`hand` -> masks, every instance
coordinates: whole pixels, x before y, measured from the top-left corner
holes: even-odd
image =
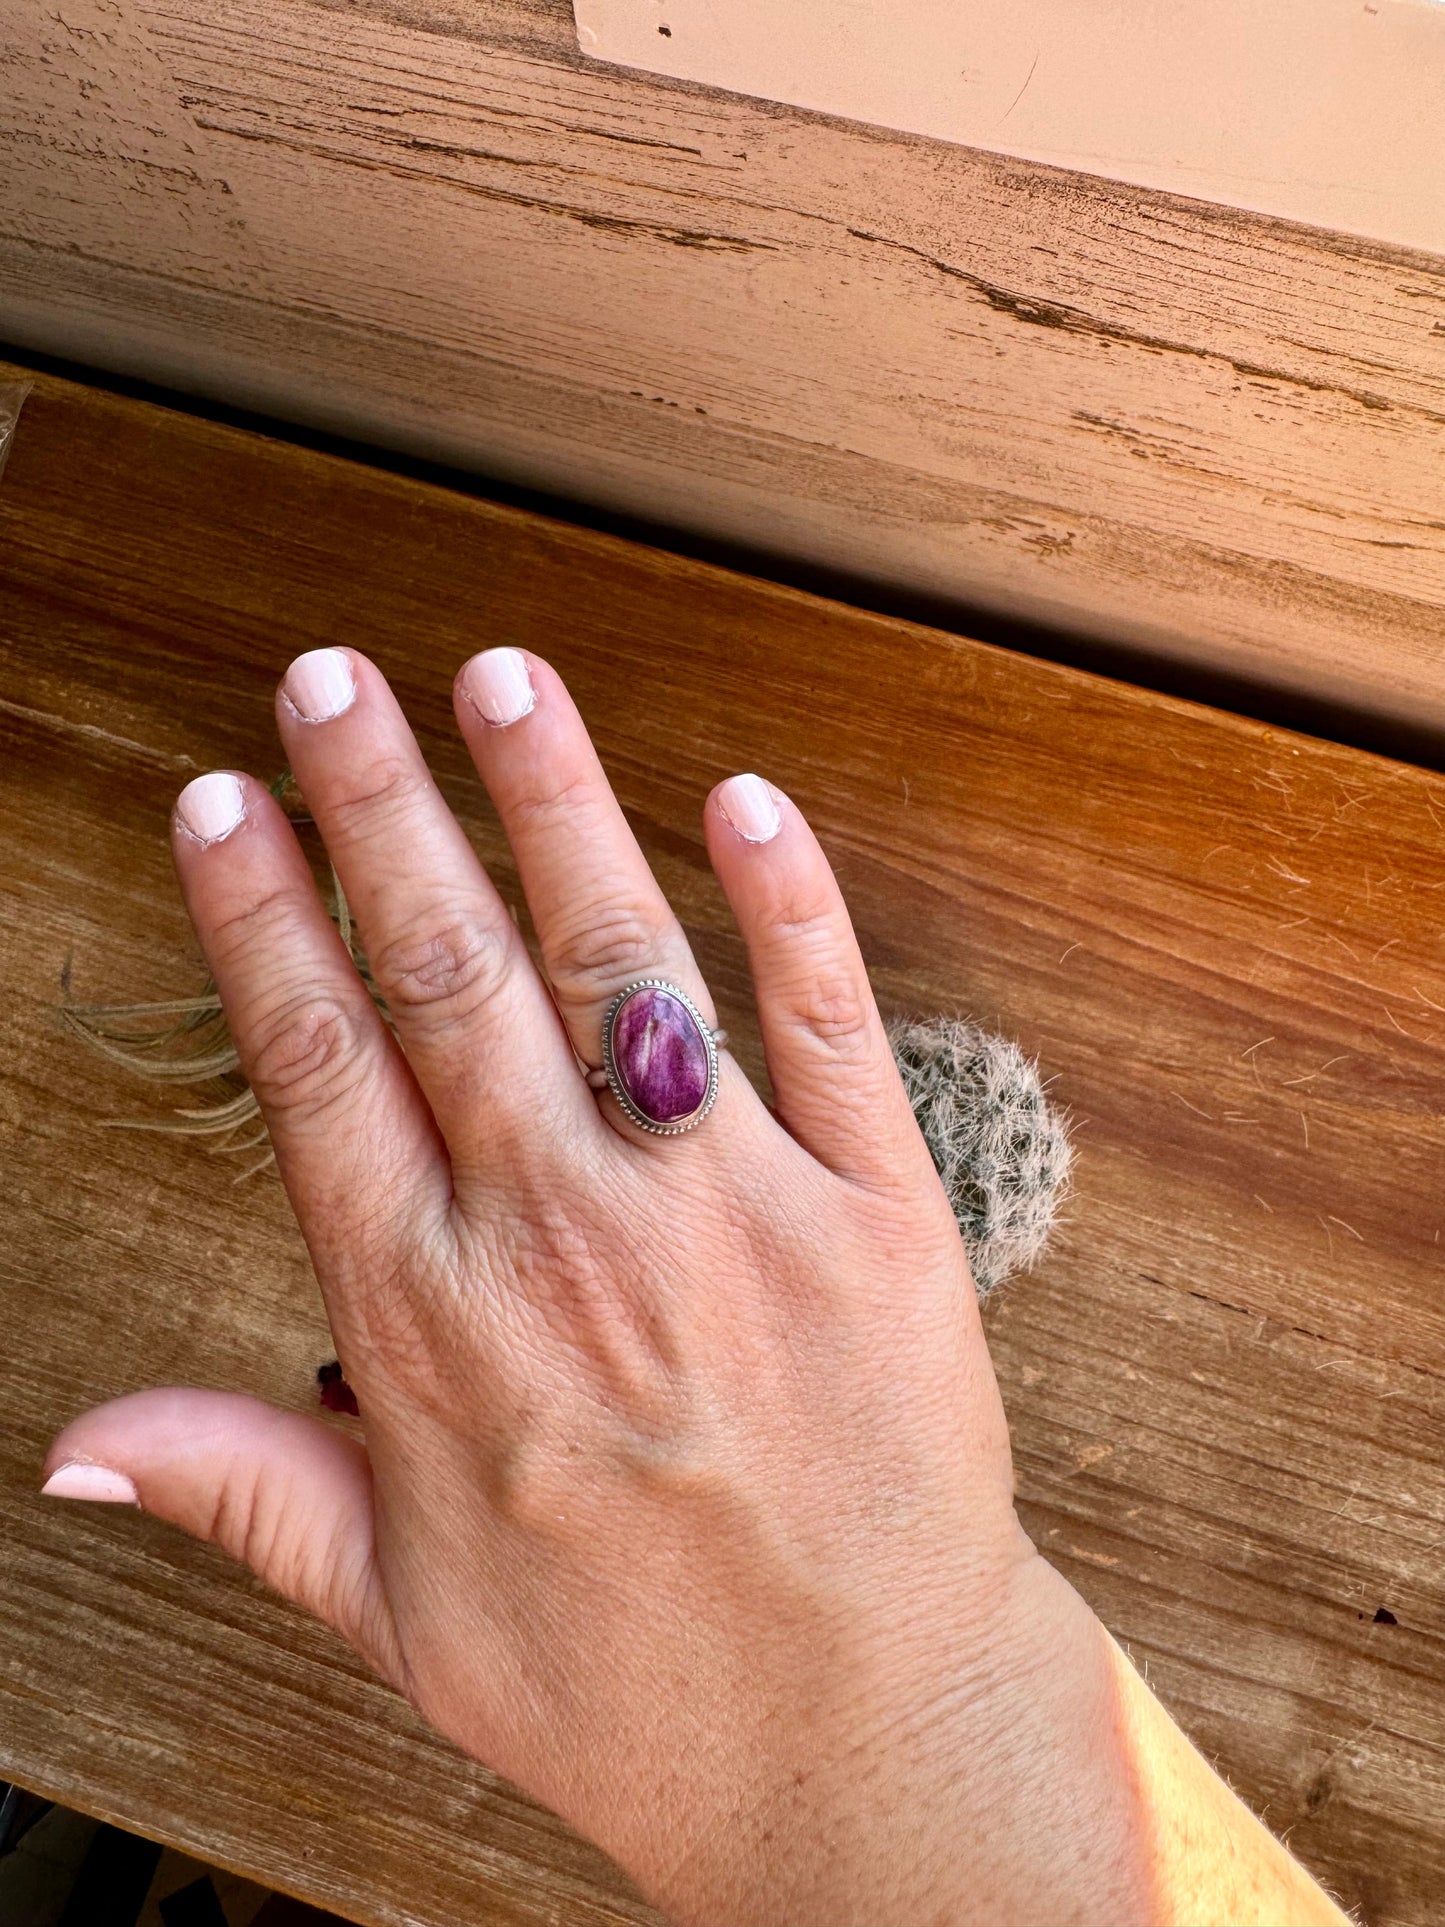
[[[146,1391],[84,1415],[57,1439],[47,1461],[58,1496],[124,1497],[220,1545],[343,1634],[443,1732],[604,1846],[677,1920],[704,1923],[1033,1923],[1342,1918],[1187,1748],[1074,1592],[1037,1555],[1016,1523],[1005,1422],[957,1229],[902,1090],[837,885],[799,811],[755,776],[724,782],[705,805],[707,848],[748,946],[776,1116],[724,1054],[714,1109],[686,1135],[651,1136],[587,1083],[613,993],[642,977],[670,980],[716,1021],[684,935],[646,866],[560,679],[544,662],[511,649],[476,657],[457,679],[456,716],[512,844],[540,946],[544,977],[438,791],[383,677],[353,651],[324,650],[294,663],[277,702],[288,757],[351,903],[397,1034],[384,1024],[323,907],[289,823],[262,785],[222,773],[199,778],[178,800],[173,844],[183,888],[313,1260],[365,1429],[365,1447],[318,1420],[198,1390]]]

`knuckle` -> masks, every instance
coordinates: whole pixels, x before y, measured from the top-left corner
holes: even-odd
[[[364,841],[371,833],[389,831],[398,816],[407,814],[425,795],[431,780],[404,756],[382,757],[357,774],[352,788],[328,802],[329,825],[353,841]]]
[[[802,915],[779,923],[775,933],[796,974],[783,997],[792,1027],[835,1057],[846,1060],[866,1056],[873,1048],[875,1026],[873,997],[866,979],[850,960],[839,955],[835,920],[828,914]]]
[[[602,908],[592,904],[577,919],[551,934],[547,950],[547,969],[555,991],[564,1000],[585,1001],[662,967],[673,947],[668,924],[637,905],[623,904]]]
[[[292,883],[279,883],[266,888],[253,897],[233,903],[211,920],[207,934],[209,951],[226,961],[248,952],[283,955],[299,946],[313,920],[316,902]]]
[[[305,990],[289,996],[252,1024],[248,1060],[249,1079],[263,1108],[296,1116],[324,1114],[345,1103],[354,1093],[364,1073],[367,1054],[361,1029],[352,1011],[338,998]]]
[[[865,1055],[871,1042],[870,1000],[862,996],[857,986],[842,973],[834,975],[817,975],[801,984],[795,1007],[795,1024],[836,1057],[850,1059]]]
[[[509,815],[514,827],[523,831],[535,828],[552,832],[580,822],[595,800],[595,784],[587,775],[574,775],[565,781],[548,786],[527,782],[509,799]]]
[[[508,977],[511,946],[507,934],[478,922],[474,917],[458,916],[445,919],[423,937],[409,933],[386,944],[372,960],[372,969],[392,1011],[400,1021],[454,1023],[470,1019],[498,995]]]

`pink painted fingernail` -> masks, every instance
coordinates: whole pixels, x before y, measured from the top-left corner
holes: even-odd
[[[245,809],[244,789],[237,777],[228,772],[211,772],[196,778],[184,788],[177,800],[176,811],[182,827],[201,844],[211,844],[229,835],[243,820]]]
[[[356,695],[356,681],[350,661],[344,651],[332,647],[307,652],[292,662],[283,681],[283,694],[293,710],[303,721],[318,722],[332,719],[349,708]]]
[[[764,780],[755,774],[746,773],[732,776],[720,788],[717,801],[722,814],[739,836],[752,843],[765,843],[776,835],[781,826],[781,814],[774,792]]]
[[[498,647],[476,656],[466,665],[462,675],[463,692],[486,721],[497,726],[507,726],[526,716],[535,707],[536,697],[525,656],[514,647]]]
[[[62,1465],[47,1479],[42,1488],[42,1496],[105,1503],[139,1505],[137,1488],[129,1477],[101,1465],[78,1461]]]

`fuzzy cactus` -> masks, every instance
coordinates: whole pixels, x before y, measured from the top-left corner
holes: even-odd
[[[1049,1101],[1035,1065],[1014,1042],[958,1018],[934,1017],[920,1020],[896,1019],[889,1026],[889,1039],[914,1112],[954,1210],[980,1300],[1013,1273],[1030,1268],[1042,1252],[1068,1189],[1072,1154],[1066,1123]]]

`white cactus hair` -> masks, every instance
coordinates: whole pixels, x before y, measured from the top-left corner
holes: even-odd
[[[954,1210],[980,1301],[1013,1273],[1031,1268],[1043,1251],[1068,1191],[1073,1156],[1066,1120],[1050,1103],[1035,1063],[1015,1043],[964,1019],[937,1016],[923,1019],[895,1018],[889,1025],[889,1040],[914,1112]]]

